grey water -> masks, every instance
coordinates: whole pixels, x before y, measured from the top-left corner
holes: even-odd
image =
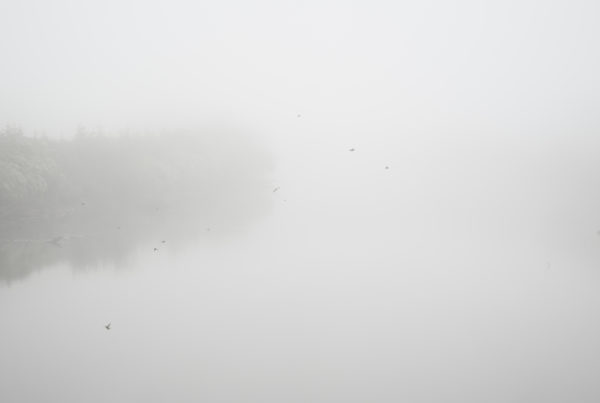
[[[412,144],[419,152],[400,151],[395,157],[381,146],[327,143],[316,146],[297,141],[274,150],[276,166],[264,186],[251,190],[265,195],[260,208],[242,208],[235,218],[244,226],[197,223],[188,211],[184,220],[156,215],[101,233],[36,245],[22,240],[3,244],[0,293],[0,394],[6,402],[139,402],[188,401],[239,402],[494,401],[593,402],[600,394],[597,378],[600,363],[599,282],[600,245],[595,224],[600,222],[595,176],[582,174],[597,163],[587,149],[560,149],[566,159],[561,163],[530,148],[477,145],[476,153]]]

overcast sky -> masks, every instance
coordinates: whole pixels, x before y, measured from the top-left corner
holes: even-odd
[[[28,132],[71,135],[79,124],[108,131],[193,127],[220,121],[234,122],[251,130],[266,131],[298,113],[318,119],[322,127],[382,131],[398,128],[428,132],[473,132],[535,136],[567,131],[580,134],[597,130],[600,87],[599,28],[597,23],[600,7],[597,1],[430,1],[408,2],[384,1],[130,1],[57,1],[5,0],[0,3],[0,123],[20,126]]]

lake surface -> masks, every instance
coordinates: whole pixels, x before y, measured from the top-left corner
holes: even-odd
[[[81,239],[73,237],[36,247],[10,247],[11,260],[4,257],[0,275],[0,401],[7,402],[361,402],[596,402],[600,397],[600,292],[600,247],[596,226],[600,221],[597,192],[590,194],[567,173],[557,179],[549,164],[532,167],[530,176],[505,174],[527,158],[500,165],[478,161],[431,166],[420,158],[378,159],[384,151],[325,147],[296,150],[280,163],[273,186],[264,190],[271,200],[265,211],[242,226],[225,228],[216,223],[150,225],[151,218],[134,231],[113,223],[110,231]]]

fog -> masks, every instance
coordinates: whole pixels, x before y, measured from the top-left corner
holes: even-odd
[[[600,340],[600,236],[600,88],[599,3],[591,1],[419,2],[291,2],[11,1],[0,2],[0,335],[0,402],[536,402],[599,402]]]

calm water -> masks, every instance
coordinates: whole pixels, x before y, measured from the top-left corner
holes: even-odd
[[[528,177],[505,182],[504,172],[479,183],[474,169],[462,183],[450,180],[462,168],[429,170],[426,163],[397,162],[388,170],[372,158],[340,149],[332,161],[317,152],[311,164],[295,174],[296,160],[280,166],[280,191],[265,190],[271,199],[268,211],[240,228],[222,228],[217,223],[180,226],[138,224],[142,229],[115,228],[93,236],[20,246],[3,247],[4,265],[0,274],[0,401],[7,402],[409,402],[591,402],[600,400],[600,335],[599,250],[594,203],[569,185],[571,176],[557,182],[535,179],[539,185],[532,191]],[[545,205],[545,197],[567,187],[571,195]],[[511,192],[503,197],[488,190],[499,184]]]

